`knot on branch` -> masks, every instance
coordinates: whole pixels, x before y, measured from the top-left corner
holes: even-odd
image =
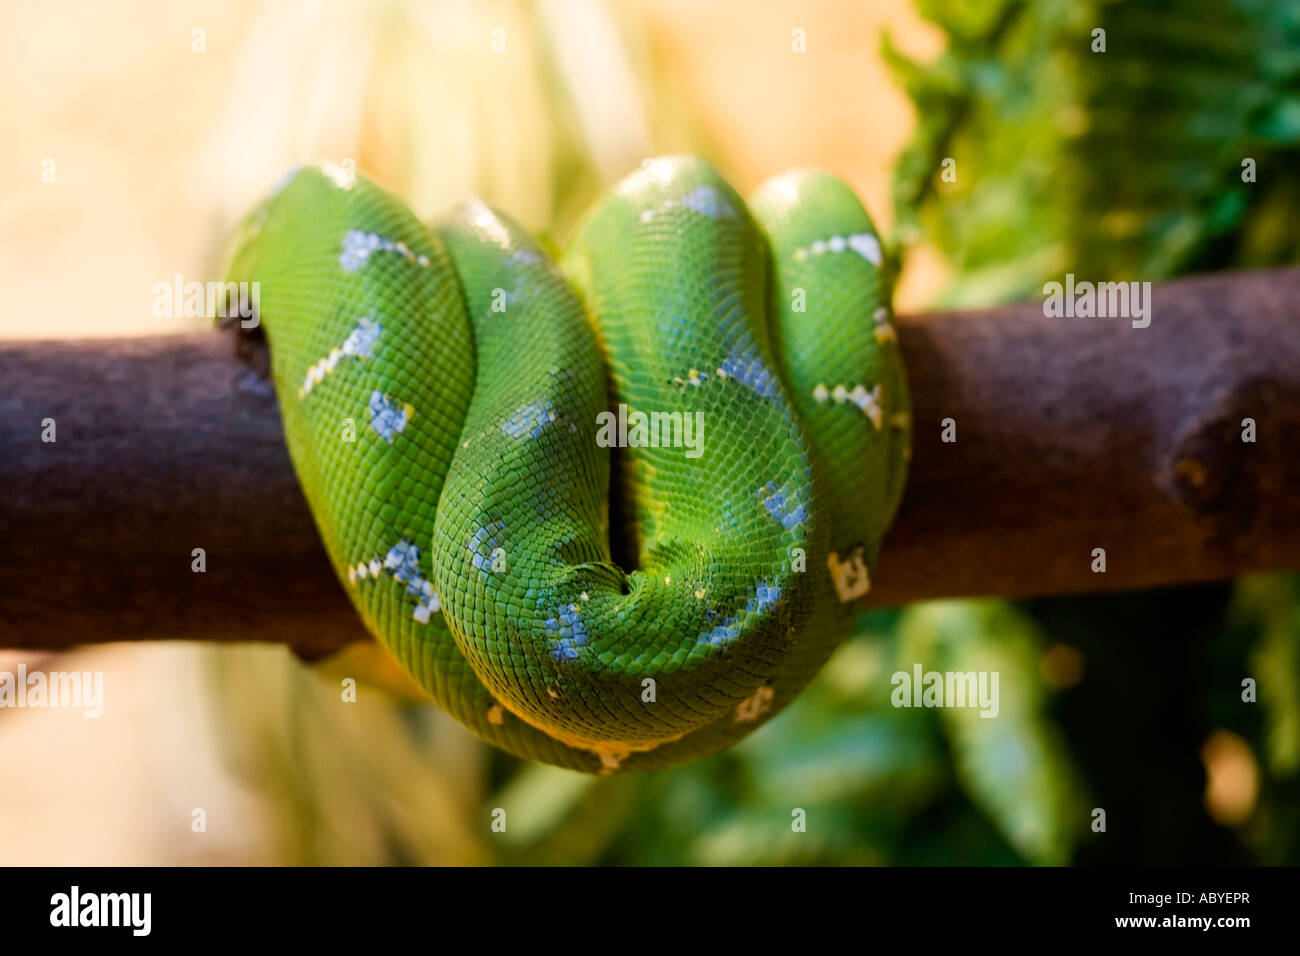
[[[1277,440],[1282,418],[1288,415],[1281,385],[1273,379],[1250,379],[1219,392],[1208,405],[1200,408],[1193,419],[1173,435],[1159,474],[1164,491],[1197,517],[1209,542],[1227,546],[1233,539],[1242,539],[1252,531],[1266,496],[1273,492],[1281,464]]]

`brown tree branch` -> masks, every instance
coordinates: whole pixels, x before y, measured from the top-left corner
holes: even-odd
[[[914,392],[916,435],[913,469],[902,510],[885,546],[870,600],[887,605],[945,596],[992,594],[1010,597],[1144,587],[1224,578],[1251,571],[1300,567],[1300,267],[1186,279],[1155,287],[1151,326],[1136,330],[1124,319],[1048,319],[1039,302],[979,312],[903,317],[898,326]],[[313,658],[365,635],[328,565],[285,452],[275,399],[265,382],[235,355],[230,336],[215,333],[161,338],[70,342],[0,342],[0,646],[57,649],[83,643],[159,639],[275,641]],[[206,551],[206,574],[191,572],[193,548]],[[1092,572],[1094,548],[1106,549],[1106,573]],[[945,418],[954,419],[956,443],[940,440]],[[1242,442],[1245,418],[1254,419],[1257,442]],[[44,419],[54,419],[57,441],[42,442]]]

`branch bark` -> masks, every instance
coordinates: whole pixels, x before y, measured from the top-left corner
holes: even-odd
[[[915,393],[914,466],[901,512],[886,544],[870,600],[881,606],[947,596],[998,595],[1007,597],[1148,587],[1226,578],[1246,572],[1300,567],[1300,267],[1192,278],[1155,286],[1150,327],[1136,330],[1124,319],[1048,319],[1037,302],[986,311],[902,317],[897,325]],[[310,659],[366,636],[332,573],[290,466],[270,386],[237,357],[229,335],[214,333],[160,338],[61,342],[0,341],[0,646],[57,649],[84,643],[168,639],[281,641]],[[190,571],[194,548],[206,551],[206,574]],[[1095,548],[1106,549],[1106,573],[1092,571]],[[54,419],[57,441],[42,442],[43,420]],[[943,419],[954,422],[957,441],[942,442]],[[1242,441],[1246,418],[1255,420],[1256,442]]]

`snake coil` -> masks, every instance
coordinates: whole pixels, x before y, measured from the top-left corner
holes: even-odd
[[[909,401],[875,229],[851,189],[829,174],[796,170],[767,181],[746,204],[708,162],[672,156],[648,162],[603,197],[581,223],[558,263],[512,221],[479,201],[468,202],[430,230],[377,185],[330,167],[302,167],[246,218],[227,278],[256,284],[290,453],[332,563],[369,629],[446,710],[491,743],[527,758],[594,772],[661,768],[721,750],[793,701],[844,635],[903,490],[910,439]]]

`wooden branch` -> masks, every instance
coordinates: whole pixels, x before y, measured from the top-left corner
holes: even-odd
[[[913,468],[902,511],[887,541],[870,600],[879,605],[961,595],[1022,596],[1157,586],[1224,578],[1251,571],[1300,567],[1300,267],[1186,279],[1155,287],[1149,328],[1136,329],[1125,319],[1049,319],[1038,302],[979,312],[903,317],[898,328],[914,391],[916,433]],[[284,642],[314,658],[365,635],[329,567],[285,452],[275,399],[265,381],[236,355],[229,335],[214,333],[162,338],[68,342],[0,341],[0,646],[53,649],[106,641],[175,639]],[[206,573],[190,570],[195,547],[206,551]],[[1106,549],[1106,573],[1092,571],[1094,548]],[[955,422],[956,442],[941,441],[944,418]],[[1257,441],[1242,442],[1245,418],[1254,419]],[[55,421],[56,442],[42,442],[44,419]]]

